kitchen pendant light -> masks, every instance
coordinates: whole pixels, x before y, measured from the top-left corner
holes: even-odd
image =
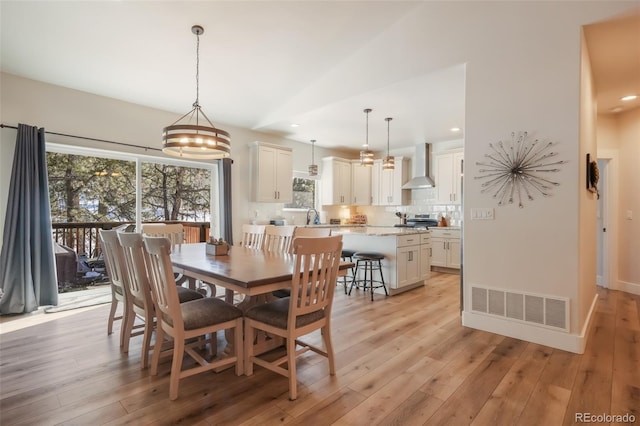
[[[366,166],[372,166],[374,161],[373,159],[374,153],[369,149],[368,136],[368,115],[373,110],[367,107],[364,111],[366,115],[366,140],[364,146],[363,144],[364,149],[360,151],[360,155],[361,165]]]
[[[390,121],[393,119],[390,117],[388,117],[384,119],[387,121],[387,156],[383,158],[382,169],[385,170],[394,170],[394,157],[389,155],[389,143],[390,145],[389,138],[389,129]]]
[[[199,101],[199,36],[205,32],[202,26],[194,25],[191,29],[197,38],[196,59],[196,98],[192,110],[181,117],[175,122],[163,129],[163,152],[178,157],[197,159],[219,159],[229,157],[231,148],[229,133],[215,127],[202,110]]]
[[[309,176],[317,176],[318,172],[318,166],[315,164],[314,159],[314,145],[316,141],[317,140],[311,140],[311,158],[312,156],[311,164],[308,168],[308,172]]]

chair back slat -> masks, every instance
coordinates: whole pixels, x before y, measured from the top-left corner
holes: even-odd
[[[124,270],[127,275],[131,294],[134,299],[135,305],[144,307],[153,310],[153,302],[151,289],[146,268],[144,261],[144,251],[142,234],[138,233],[127,233],[121,232],[117,235],[123,250],[124,266]]]
[[[293,250],[295,257],[295,270],[300,272],[293,274],[290,304],[289,327],[295,328],[296,317],[323,309],[327,318],[330,314],[334,291],[336,285],[342,247],[342,235],[332,237],[300,237],[295,239]]]
[[[125,295],[125,299],[131,299],[128,282],[123,269],[124,262],[123,258],[122,249],[118,240],[116,230],[105,230],[101,229],[99,232],[102,243],[102,249],[104,254],[105,262],[109,277],[111,281],[111,285],[119,289],[122,294]]]
[[[155,305],[157,309],[156,313],[158,320],[166,322],[172,326],[182,329],[184,327],[180,307],[179,299],[170,256],[171,242],[168,238],[143,236],[145,251],[145,263],[152,291],[155,297]]]
[[[270,225],[266,227],[263,245],[263,250],[270,252],[276,252],[289,253],[295,226],[276,226]]]
[[[184,226],[181,224],[142,224],[142,233],[148,236],[163,237],[168,238],[171,242],[171,250],[174,251],[176,246],[181,247],[185,240]]]
[[[266,229],[266,225],[254,225],[244,224],[242,227],[242,238],[241,245],[247,247],[257,249],[262,249],[264,237]]]

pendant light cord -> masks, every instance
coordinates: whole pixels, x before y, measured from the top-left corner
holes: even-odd
[[[199,107],[199,41],[200,43],[199,38],[200,35],[198,31],[196,34],[197,38],[196,53],[196,98],[195,102],[193,106],[195,107]]]

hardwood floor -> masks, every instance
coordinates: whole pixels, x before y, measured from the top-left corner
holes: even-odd
[[[600,296],[585,355],[578,355],[460,326],[458,276],[435,273],[427,286],[393,297],[376,296],[373,303],[358,290],[346,297],[340,287],[336,291],[332,331],[336,355],[336,376],[329,377],[326,359],[309,351],[298,359],[299,398],[289,402],[287,379],[258,367],[252,377],[237,377],[230,371],[202,374],[182,380],[178,400],[168,401],[169,360],[165,362],[156,378],[140,368],[141,337],[133,338],[129,355],[119,354],[117,330],[107,337],[107,305],[0,335],[0,423],[4,425],[91,425],[114,424],[264,425],[285,424],[324,425],[423,425],[556,425],[576,423],[575,413],[635,415],[635,423],[640,425],[640,297],[615,291],[599,290]]]

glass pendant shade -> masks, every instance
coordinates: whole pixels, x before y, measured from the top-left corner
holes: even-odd
[[[200,25],[194,25],[191,30],[197,37],[196,89],[196,98],[192,110],[185,114],[172,124],[164,128],[162,134],[163,152],[173,156],[195,159],[218,159],[230,157],[231,145],[230,134],[223,130],[216,128],[204,113],[199,103],[199,36],[205,31]]]
[[[366,115],[366,138],[364,146],[363,144],[364,149],[360,151],[360,159],[361,165],[366,166],[373,166],[374,160],[374,153],[369,149],[368,138],[368,115],[373,110],[367,107],[364,111]]]
[[[389,129],[390,121],[393,119],[390,117],[388,117],[384,119],[387,121],[387,156],[383,158],[382,169],[385,170],[394,170],[395,166],[395,162],[394,157],[389,155],[389,148],[390,144]]]
[[[314,158],[314,147],[316,140],[311,140],[311,153],[312,158],[311,163],[308,168],[308,172],[309,176],[317,176],[318,174],[318,167],[315,163]]]

